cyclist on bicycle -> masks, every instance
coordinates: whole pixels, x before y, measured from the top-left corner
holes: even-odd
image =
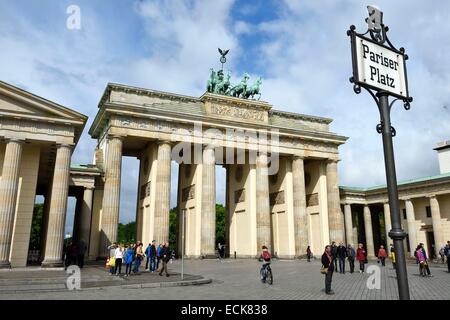
[[[262,246],[262,250],[261,259],[262,259],[264,263],[262,264],[261,271],[261,279],[264,283],[265,282],[266,274],[266,269],[268,265],[269,267],[271,260],[271,255],[267,247],[266,246]]]

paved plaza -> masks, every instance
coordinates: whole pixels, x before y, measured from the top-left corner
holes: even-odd
[[[324,283],[324,278],[319,272],[320,262],[316,260],[309,263],[305,261],[277,260],[272,263],[275,283],[271,286],[260,282],[258,277],[260,263],[255,260],[237,260],[229,259],[222,262],[215,260],[185,260],[185,272],[192,275],[203,276],[203,278],[212,280],[210,284],[167,287],[155,287],[145,288],[109,286],[105,287],[92,287],[76,291],[63,290],[59,292],[43,291],[39,293],[28,291],[18,293],[4,292],[0,291],[0,299],[154,299],[193,299],[197,300],[212,299],[236,300],[243,299],[257,300],[278,299],[309,299],[313,300],[322,299],[353,300],[357,299],[370,300],[394,300],[398,298],[395,274],[389,262],[386,267],[381,269],[381,290],[367,288],[367,280],[370,275],[357,273],[334,274],[332,287],[336,294],[332,296],[325,295],[323,291]],[[432,278],[423,278],[419,276],[418,268],[413,264],[408,265],[410,289],[412,299],[450,299],[450,275],[444,265],[435,265],[431,267]],[[97,276],[101,269],[91,266],[84,270],[82,275],[88,273],[91,278]],[[180,263],[177,261],[170,265],[169,271],[180,272]],[[179,276],[169,278],[153,275],[157,280],[170,281],[179,281]],[[138,277],[146,276],[134,276],[133,284]],[[375,261],[368,265],[377,265]],[[16,270],[10,273],[11,277]],[[3,273],[0,277],[5,278]]]

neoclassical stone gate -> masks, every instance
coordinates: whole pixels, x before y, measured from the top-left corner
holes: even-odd
[[[168,242],[171,176],[171,161],[179,162],[178,200],[178,221],[182,209],[186,209],[186,255],[190,257],[212,256],[215,252],[215,220],[216,186],[215,165],[222,165],[226,170],[226,225],[227,251],[239,257],[255,257],[263,244],[282,257],[291,258],[305,254],[308,244],[317,255],[329,241],[344,241],[344,218],[341,211],[337,177],[338,147],[348,138],[329,132],[330,119],[278,111],[266,102],[206,93],[199,98],[109,83],[99,104],[99,110],[88,133],[99,142],[95,154],[95,165],[104,171],[104,185],[96,185],[104,192],[95,192],[94,199],[89,255],[101,257],[107,255],[107,246],[117,239],[121,182],[121,162],[122,156],[136,157],[140,163],[136,219],[137,223],[137,237],[145,243],[155,240],[159,243]],[[177,237],[179,247],[181,237]]]

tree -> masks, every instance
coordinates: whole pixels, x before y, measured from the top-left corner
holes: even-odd
[[[30,241],[29,246],[30,250],[40,250],[41,244],[41,233],[43,220],[44,208],[44,203],[34,204],[34,209],[31,228],[30,237]]]
[[[226,208],[221,204],[216,204],[216,246],[218,243],[225,244],[225,224]]]
[[[119,223],[118,228],[118,235],[117,239],[119,243],[129,244],[130,243],[135,243],[137,239],[136,238],[136,223],[137,222],[133,221],[126,224]]]

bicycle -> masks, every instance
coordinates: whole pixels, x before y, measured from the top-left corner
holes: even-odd
[[[274,284],[273,283],[273,276],[272,271],[270,267],[270,263],[269,263],[262,265],[261,269],[260,274],[261,272],[261,280],[264,284],[266,282],[270,285]]]

